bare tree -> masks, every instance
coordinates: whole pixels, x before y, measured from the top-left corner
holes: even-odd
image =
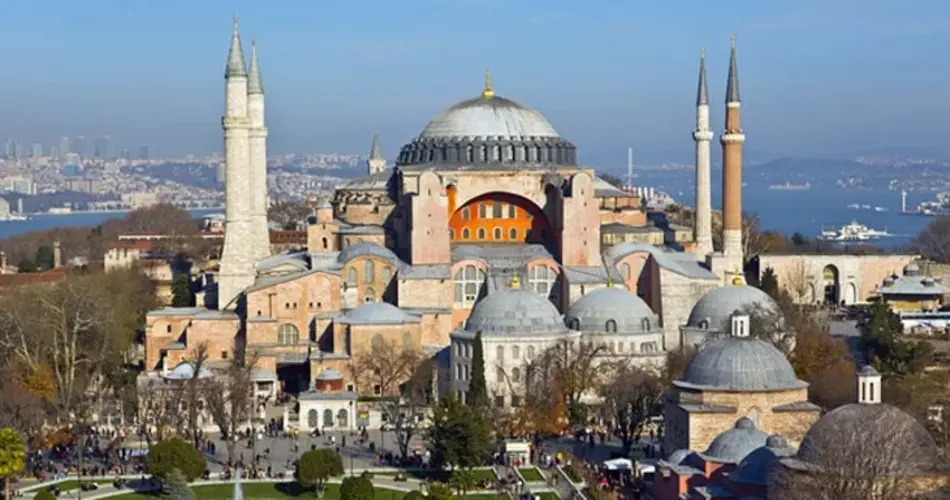
[[[201,376],[203,371],[208,371],[205,367],[206,363],[210,357],[208,343],[201,342],[195,348],[191,363],[193,366],[193,373],[191,378],[185,381],[184,393],[185,392],[184,402],[187,408],[187,417],[188,431],[191,435],[193,444],[197,449],[200,444],[199,413],[201,407],[206,393],[205,387],[211,382]]]
[[[832,418],[826,417],[813,427],[795,459],[786,461],[773,472],[774,483],[770,485],[769,497],[781,500],[902,500],[915,497],[929,481],[916,482],[916,478],[930,473],[940,460],[937,447],[928,432],[913,418],[894,407],[885,405],[855,405],[839,410],[855,414]]]
[[[241,426],[254,416],[254,408],[255,404],[254,393],[255,385],[251,374],[258,363],[257,353],[249,357],[242,355],[241,350],[236,349],[227,368],[222,375],[205,385],[204,399],[212,418],[225,441],[229,459],[233,463],[236,459],[236,436]]]
[[[924,230],[917,234],[912,243],[914,250],[919,253],[924,257],[939,263],[950,263],[950,216],[941,216],[930,222]]]
[[[812,285],[804,259],[797,259],[787,268],[779,280],[779,284],[790,296],[796,304],[802,305],[810,301],[815,300],[815,297],[811,297],[812,293]]]
[[[758,214],[743,214],[741,230],[742,234],[742,247],[744,259],[746,262],[761,254],[768,252],[773,243],[773,239],[766,236],[760,229],[760,222]],[[713,246],[718,251],[722,251],[722,215],[721,211],[716,211],[712,215]]]
[[[602,377],[602,371],[597,368],[600,363],[600,356],[606,352],[606,344],[597,342],[560,341],[543,351],[539,357],[533,361],[531,367],[532,375],[537,383],[547,381],[545,386],[537,385],[538,389],[553,397],[563,398],[571,424],[584,424],[585,416],[580,413],[582,406],[581,402],[584,395],[598,387]]]
[[[791,355],[796,345],[796,332],[786,323],[783,313],[780,309],[769,309],[757,304],[743,307],[738,313],[749,316],[750,322],[749,329],[751,334],[762,340],[771,343],[787,357]],[[726,324],[721,331],[729,331],[730,325]]]
[[[403,457],[408,456],[408,445],[415,432],[415,426],[412,420],[420,406],[427,403],[431,397],[434,372],[432,363],[418,351],[407,347],[397,347],[396,343],[383,340],[372,343],[370,349],[354,357],[349,368],[360,387],[372,387],[374,392],[381,396],[377,406],[388,422],[393,424],[399,450]]]
[[[163,440],[167,429],[182,429],[185,425],[186,415],[180,410],[185,393],[183,384],[175,382],[169,383],[156,379],[149,379],[137,387],[137,423],[141,432],[149,446],[156,442]]]
[[[632,366],[627,360],[612,365],[607,381],[599,390],[604,406],[614,423],[616,435],[621,439],[624,457],[628,455],[633,444],[638,439],[648,418],[660,412],[665,386],[663,378],[657,373]]]

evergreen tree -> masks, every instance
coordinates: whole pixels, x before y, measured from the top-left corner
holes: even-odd
[[[437,407],[433,409],[432,422],[427,431],[428,448],[432,455],[433,466],[439,467],[447,465],[454,469],[458,468],[469,469],[483,465],[491,450],[490,424],[484,411],[470,406],[463,405],[452,395],[440,401]]]
[[[36,264],[31,260],[27,258],[23,258],[17,265],[19,272],[24,273],[34,273],[38,271]]]
[[[344,472],[342,457],[329,448],[320,448],[308,451],[301,456],[297,463],[296,476],[297,481],[305,488],[313,488],[315,492],[322,493],[326,481],[331,477],[341,476]]]
[[[191,290],[191,285],[189,277],[184,274],[179,274],[174,279],[172,285],[172,290],[173,296],[171,305],[174,307],[192,307],[195,305],[194,296]]]
[[[485,378],[484,353],[481,334],[479,331],[475,336],[472,366],[472,373],[469,386],[468,401],[471,406],[478,408],[486,408],[489,402],[487,391],[487,386]]]
[[[40,270],[46,270],[54,268],[54,254],[53,250],[50,246],[44,245],[37,248],[35,260],[36,267]]]
[[[903,340],[903,326],[899,316],[893,312],[886,303],[879,302],[872,305],[869,311],[870,315],[861,325],[861,347],[867,359],[886,375],[892,374],[900,376],[919,372],[929,365],[932,359],[934,350],[933,345],[926,341]]]
[[[163,480],[169,478],[173,471],[177,471],[185,477],[186,481],[192,481],[202,475],[206,466],[205,459],[195,448],[192,444],[178,437],[174,437],[162,441],[152,446],[147,456],[147,472]]]
[[[180,469],[174,468],[168,475],[164,481],[162,487],[163,497],[168,500],[195,500],[195,494],[188,484],[187,480],[182,473]]]
[[[778,300],[779,296],[779,286],[776,274],[773,268],[767,267],[763,272],[759,284],[759,288],[773,299]]]
[[[373,500],[375,496],[374,486],[368,478],[361,476],[347,477],[343,479],[340,488],[340,500]]]

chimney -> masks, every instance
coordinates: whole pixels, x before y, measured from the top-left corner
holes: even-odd
[[[750,317],[747,315],[735,315],[731,317],[731,328],[730,332],[733,337],[749,337],[749,327]]]
[[[857,378],[857,402],[860,404],[881,404],[881,375],[871,365],[866,365],[856,372]]]
[[[53,268],[58,268],[63,265],[62,260],[61,244],[59,240],[53,241]]]

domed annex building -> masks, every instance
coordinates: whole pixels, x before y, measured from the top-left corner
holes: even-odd
[[[247,65],[236,21],[225,71],[225,109],[223,120],[226,188],[225,241],[216,282],[207,289],[201,307],[160,309],[146,315],[145,370],[160,374],[193,357],[198,346],[205,346],[210,370],[228,364],[234,352],[253,353],[257,361],[254,378],[259,395],[312,392],[320,373],[341,374],[333,394],[379,395],[383,388],[354,374],[353,363],[383,341],[437,356],[446,389],[464,396],[471,373],[472,340],[480,332],[485,342],[486,377],[497,402],[518,403],[497,383],[521,380],[522,366],[553,342],[566,339],[606,344],[604,357],[632,357],[645,365],[662,363],[664,352],[720,334],[722,317],[762,300],[749,287],[728,285],[721,296],[715,291],[742,278],[741,208],[742,133],[736,57],[733,43],[726,92],[726,126],[722,135],[724,207],[723,252],[713,252],[709,176],[711,134],[705,63],[701,64],[696,106],[697,214],[694,242],[661,247],[631,242],[602,247],[602,226],[614,223],[643,228],[647,221],[638,196],[599,179],[593,169],[580,163],[577,145],[562,136],[540,112],[496,93],[488,73],[481,92],[440,112],[400,149],[393,165],[386,164],[378,136],[373,138],[365,176],[340,186],[330,198],[317,202],[308,221],[307,248],[271,256],[267,244],[267,197],[265,91],[256,45]],[[333,426],[354,418],[339,419],[340,408],[320,408],[334,412]],[[696,432],[684,440],[684,446],[698,440]],[[716,408],[732,405],[719,397]],[[774,407],[759,409],[765,419]]]

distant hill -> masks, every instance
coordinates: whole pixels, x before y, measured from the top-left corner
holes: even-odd
[[[777,172],[793,172],[801,174],[822,173],[827,173],[834,172],[839,173],[860,169],[865,170],[869,167],[850,159],[816,158],[798,158],[784,157],[761,163],[751,168]]]

